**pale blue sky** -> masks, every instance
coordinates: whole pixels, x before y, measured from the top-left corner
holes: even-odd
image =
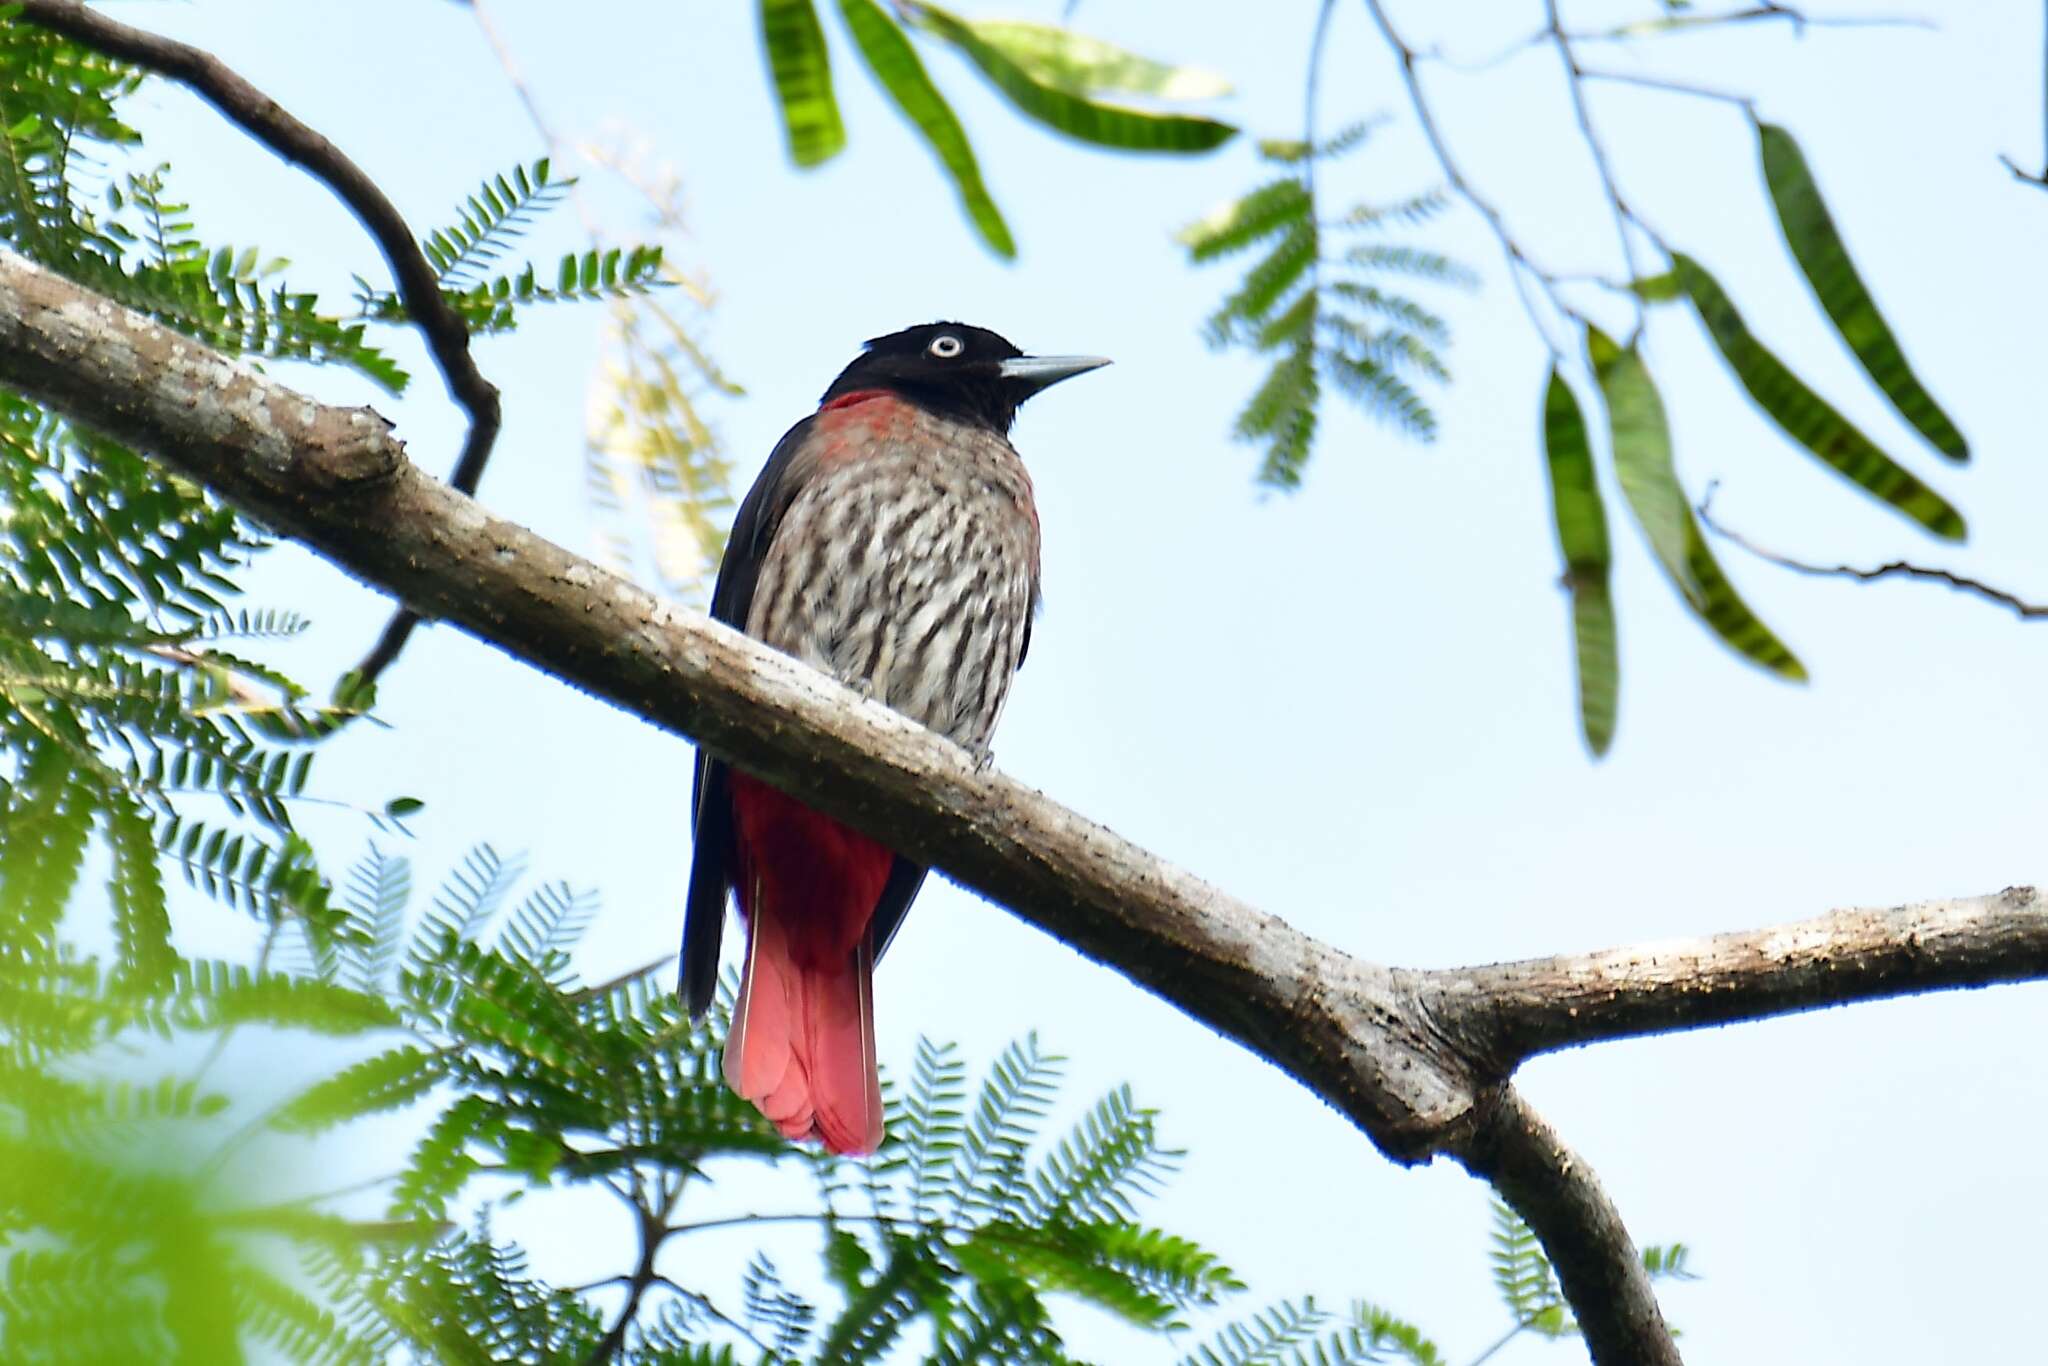
[[[1253,451],[1225,439],[1255,369],[1202,347],[1197,323],[1234,276],[1184,265],[1169,232],[1259,175],[1245,141],[1196,163],[1097,155],[1020,123],[947,53],[926,56],[967,122],[1023,253],[1007,266],[977,248],[926,155],[849,60],[838,64],[851,150],[816,175],[785,167],[745,4],[551,6],[505,0],[492,9],[556,126],[573,139],[628,124],[684,177],[693,232],[681,259],[720,291],[711,346],[750,396],[714,409],[743,481],[865,337],[940,316],[991,325],[1030,350],[1106,353],[1118,363],[1032,403],[1015,434],[1037,480],[1046,536],[1046,609],[995,748],[1004,769],[1343,949],[1386,962],[1445,965],[1762,925],[1848,905],[1990,891],[2043,877],[2046,629],[1928,587],[1802,581],[1726,550],[1730,573],[1813,671],[1803,690],[1746,669],[1685,619],[1633,531],[1618,530],[1624,703],[1613,757],[1594,766],[1576,738],[1566,624],[1535,437],[1543,355],[1476,220],[1454,212],[1440,239],[1486,275],[1476,296],[1446,301],[1457,335],[1440,442],[1421,449],[1333,404],[1303,493],[1259,497]],[[1758,94],[1763,115],[1798,132],[1862,267],[1920,370],[1974,441],[1976,465],[1958,472],[1915,445],[1836,343],[1780,248],[1741,118],[1720,104],[1607,88],[1594,106],[1632,199],[1669,237],[1713,265],[1770,344],[1970,516],[1969,549],[1941,547],[1843,485],[1761,423],[1683,314],[1659,315],[1648,339],[1690,488],[1720,478],[1722,514],[1770,544],[1826,561],[1916,555],[2048,598],[2039,391],[2048,292],[2035,265],[2047,201],[2010,180],[1994,153],[2040,164],[2039,12],[2010,4],[1939,6],[1941,31],[1786,31],[1778,25],[1600,58],[1616,69],[1671,70]],[[1524,1069],[1526,1093],[1599,1172],[1640,1240],[1689,1242],[1704,1280],[1666,1295],[1694,1363],[2011,1360],[2048,1330],[2034,1271],[2048,994],[2035,986],[1904,1002],[1572,1053]],[[1504,1325],[1485,1274],[1486,1190],[1447,1163],[1405,1172],[1276,1071],[1001,910],[933,885],[879,975],[883,1056],[904,1063],[918,1033],[959,1040],[977,1062],[1028,1029],[1069,1056],[1076,1100],[1127,1078],[1191,1158],[1149,1216],[1214,1246],[1264,1298],[1365,1296],[1419,1321],[1462,1361]],[[680,920],[690,748],[444,629],[421,634],[383,691],[390,731],[351,735],[321,765],[335,794],[427,798],[411,853],[428,874],[482,838],[606,895],[582,963],[597,978],[674,950]],[[208,3],[117,12],[210,47],[354,155],[423,227],[490,173],[542,150],[467,11],[458,5]],[[1483,74],[1432,71],[1448,136],[1546,262],[1613,271],[1613,240],[1545,52]],[[482,492],[495,509],[574,547],[591,543],[579,459],[597,311],[544,316],[478,354],[506,395],[507,427]],[[247,147],[186,96],[160,94],[162,146],[206,223],[292,257],[328,288],[379,263],[327,192]],[[1088,4],[1082,28],[1236,78],[1225,114],[1259,134],[1293,135],[1312,6]],[[1325,181],[1335,193],[1395,197],[1434,177],[1362,8],[1341,5],[1327,62],[1325,126],[1383,109],[1399,122]],[[386,607],[334,572],[285,552],[254,596],[306,608],[319,622],[294,667],[323,680],[362,649]],[[378,403],[429,469],[451,464],[460,426],[421,357],[415,395],[398,405],[324,377],[322,393]],[[1479,6],[1437,35],[1429,5],[1397,7],[1414,37],[1479,57],[1538,22],[1532,3]],[[624,1267],[624,1226],[609,1209],[538,1230],[550,1264],[579,1277]],[[720,1188],[710,1212],[801,1208],[807,1194],[751,1177]],[[756,1240],[677,1244],[678,1272],[717,1284]],[[1119,1362],[1170,1358],[1077,1316],[1076,1350]],[[540,255],[575,244],[573,213],[533,239]],[[970,12],[1057,16],[1057,3],[962,4]],[[319,821],[330,850],[361,841],[359,823]],[[630,223],[628,200],[592,186],[611,223]],[[777,1238],[785,1266],[808,1260],[805,1236]]]

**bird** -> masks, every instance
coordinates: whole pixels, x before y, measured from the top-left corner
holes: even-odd
[[[1095,356],[1028,356],[993,330],[937,321],[871,339],[827,388],[817,409],[784,434],[737,510],[713,590],[710,615],[818,669],[966,748],[983,764],[1013,676],[1026,656],[1040,596],[1040,527],[1030,476],[1008,437],[1020,405],[1049,386],[1109,363]],[[721,1063],[725,1081],[790,1139],[817,1141],[835,1154],[872,1154],[884,1133],[875,1046],[872,973],[928,874],[925,867],[698,748],[694,782],[692,863],[686,898],[678,994],[695,1020],[713,1001],[729,895],[747,930],[742,973]]]

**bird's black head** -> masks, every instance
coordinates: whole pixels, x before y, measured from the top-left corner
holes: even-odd
[[[899,395],[928,410],[1008,433],[1020,404],[1051,384],[1109,363],[1104,358],[1076,356],[1028,357],[1003,337],[986,329],[958,323],[938,322],[914,327],[868,341],[864,352],[845,368],[824,395],[824,403],[864,390],[882,390]]]

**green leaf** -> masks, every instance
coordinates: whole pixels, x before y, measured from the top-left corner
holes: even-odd
[[[1604,578],[1590,583],[1571,582],[1573,639],[1578,683],[1582,736],[1595,758],[1604,756],[1611,746],[1618,715],[1618,625],[1610,586]]]
[[[1208,323],[1212,339],[1228,338],[1235,323],[1263,324],[1276,306],[1317,265],[1319,242],[1316,224],[1310,219],[1291,224],[1277,239],[1269,253],[1247,272],[1239,289],[1227,297]]]
[[[1016,21],[970,21],[969,25],[980,38],[1004,54],[1042,84],[1080,96],[1114,90],[1169,101],[1200,101],[1228,95],[1233,87],[1220,74],[1199,68],[1173,65],[1139,56],[1103,41],[1058,26]]]
[[[1652,1279],[1667,1278],[1685,1280],[1696,1280],[1700,1277],[1689,1269],[1690,1250],[1683,1242],[1666,1245],[1653,1245],[1644,1248],[1642,1254],[1644,1268]]]
[[[0,943],[21,934],[40,936],[54,931],[76,882],[92,826],[96,794],[88,774],[74,765],[72,757],[56,744],[36,741],[23,746],[19,775],[5,793],[0,818]]]
[[[1201,264],[1241,249],[1281,229],[1308,220],[1314,205],[1302,178],[1290,174],[1221,205],[1201,219],[1182,228],[1175,239],[1188,248],[1191,262]]]
[[[1662,401],[1639,354],[1633,348],[1624,351],[1601,330],[1588,324],[1586,331],[1588,357],[1608,407],[1613,461],[1627,504],[1669,579],[1696,608],[1702,601],[1701,590],[1689,564],[1687,529],[1691,523],[1689,502],[1676,474],[1668,423]]]
[[[1698,526],[1688,518],[1688,564],[1703,596],[1694,611],[1724,642],[1742,656],[1789,681],[1805,682],[1809,674],[1793,652],[1753,613],[1725,575]]]
[[[271,1116],[270,1126],[286,1131],[313,1132],[367,1115],[396,1109],[414,1101],[432,1089],[447,1073],[448,1057],[409,1046],[403,1046],[362,1061],[307,1088]]]
[[[195,961],[178,965],[173,975],[176,987],[175,1021],[186,1029],[209,1029],[246,1023],[258,1023],[343,1037],[395,1026],[400,1018],[383,999],[330,982],[250,969],[216,961]]]
[[[1735,375],[1761,409],[1791,437],[1839,473],[1942,538],[1960,541],[1967,535],[1964,519],[1952,505],[1889,457],[1836,410],[1800,380],[1752,334],[1727,294],[1701,264],[1681,253],[1673,253],[1674,265],[1699,317]]]
[[[973,25],[936,6],[916,2],[909,10],[918,25],[956,47],[1025,115],[1076,140],[1124,150],[1190,155],[1211,150],[1236,135],[1236,127],[1200,117],[1153,114],[1091,100],[1045,83],[1001,49],[984,39]]]
[[[1318,423],[1317,406],[1320,390],[1312,341],[1306,340],[1279,357],[1239,415],[1232,434],[1241,441],[1266,444],[1267,450],[1257,479],[1263,485],[1288,491],[1300,487]]]
[[[1796,140],[1786,128],[1758,122],[1757,129],[1764,176],[1787,244],[1827,315],[1868,375],[1903,418],[1947,458],[1960,463],[1970,459],[1967,441],[1913,373],[1897,341],[1856,270]]]
[[[1091,1302],[1135,1325],[1157,1329],[1178,1325],[1174,1304],[1138,1277],[1126,1275],[1113,1265],[1106,1265],[1091,1235],[1101,1226],[1032,1228],[1005,1221],[992,1221],[950,1249],[964,1270],[983,1284],[1001,1284],[1008,1279],[1020,1279],[1041,1290],[1060,1292]]]
[[[1618,658],[1616,621],[1610,588],[1611,548],[1583,413],[1569,385],[1553,367],[1543,403],[1545,447],[1554,518],[1565,567],[1565,584],[1571,595],[1581,728],[1588,747],[1596,757],[1606,754],[1615,732],[1618,704]]]
[[[1747,606],[1712,555],[1672,467],[1670,437],[1661,398],[1635,350],[1623,351],[1589,324],[1588,350],[1608,405],[1612,449],[1623,491],[1639,524],[1651,538],[1661,564],[1689,609],[1735,651],[1781,677],[1802,682],[1808,675],[1796,657]],[[1604,628],[1595,610],[1583,629],[1595,633]],[[1658,545],[1657,534],[1674,538],[1670,545]],[[1661,519],[1657,532],[1651,532],[1651,518]]]
[[[1296,165],[1315,160],[1325,160],[1339,157],[1364,144],[1375,130],[1387,121],[1383,115],[1350,123],[1334,134],[1317,142],[1300,139],[1260,139],[1256,145],[1256,151],[1261,160],[1284,165]],[[1429,191],[1424,197],[1439,197],[1442,191]]]
[[[960,121],[931,80],[909,40],[895,22],[872,0],[840,0],[840,10],[858,49],[875,80],[921,134],[951,180],[971,221],[991,250],[1008,259],[1017,254],[1013,237],[982,179],[975,154]]]
[[[1668,271],[1657,275],[1634,280],[1629,283],[1629,289],[1645,302],[1673,302],[1685,297],[1685,292],[1675,271]]]
[[[798,166],[811,167],[830,159],[844,148],[847,138],[833,91],[828,50],[811,0],[759,0],[759,23],[791,158]]]
[[[121,965],[141,982],[157,987],[167,982],[179,958],[171,943],[171,925],[153,831],[143,807],[127,792],[116,789],[109,792],[106,812],[108,841],[113,857],[108,886],[114,913]]]
[[[872,1258],[857,1236],[845,1227],[834,1224],[828,1226],[824,1258],[827,1275],[843,1294],[852,1295],[858,1291],[866,1274],[872,1269]]]
[[[887,1237],[887,1259],[878,1273],[859,1292],[849,1295],[841,1314],[822,1332],[813,1360],[824,1366],[842,1366],[882,1360],[922,1304],[945,1291],[944,1270],[929,1244],[892,1234]]]

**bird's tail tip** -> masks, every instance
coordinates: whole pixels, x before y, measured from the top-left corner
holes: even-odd
[[[723,1075],[733,1091],[750,1102],[789,1139],[816,1139],[837,1155],[870,1155],[879,1149],[884,1133],[872,1009],[872,952],[864,940],[844,966],[816,967],[793,962],[772,917],[757,917],[749,927],[748,955],[722,1062]]]

